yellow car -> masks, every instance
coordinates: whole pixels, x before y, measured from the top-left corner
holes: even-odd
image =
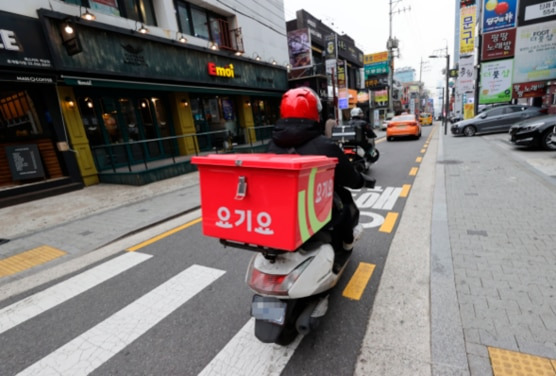
[[[422,125],[432,125],[432,114],[423,112],[424,113],[421,113],[419,117],[419,121],[421,124]]]

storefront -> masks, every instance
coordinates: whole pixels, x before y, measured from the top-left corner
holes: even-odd
[[[81,151],[78,158],[80,167],[93,164],[95,171],[80,170],[86,184],[93,184],[95,178],[106,182],[106,176],[125,168],[129,174],[137,166],[150,170],[156,161],[172,160],[173,165],[177,157],[250,143],[259,138],[258,128],[273,124],[278,117],[280,98],[287,89],[287,72],[285,68],[252,61],[226,52],[214,51],[103,24],[76,19],[69,20],[62,14],[42,9],[38,13],[50,43],[55,68],[59,75],[58,92],[72,144],[78,144]],[[64,27],[69,23],[73,34],[67,35]]]
[[[0,167],[0,207],[11,205],[28,200],[83,187],[75,156],[69,148],[66,131],[62,118],[56,92],[56,78],[51,58],[38,20],[4,12],[0,12],[0,76]]]

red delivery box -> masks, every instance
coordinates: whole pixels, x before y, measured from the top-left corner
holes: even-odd
[[[214,154],[192,157],[192,163],[198,166],[200,180],[203,233],[208,236],[255,245],[289,251],[295,250],[328,222],[331,217],[334,185],[334,169],[338,159],[321,156],[305,156],[290,154]]]

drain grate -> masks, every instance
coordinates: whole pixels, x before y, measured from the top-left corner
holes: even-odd
[[[470,235],[476,235],[488,237],[488,235],[486,231],[484,230],[467,230],[467,234]]]
[[[6,243],[7,243],[11,240],[7,239],[0,238],[0,245]]]
[[[464,162],[457,160],[440,160],[438,161],[437,162],[437,163],[442,164],[460,164]]]

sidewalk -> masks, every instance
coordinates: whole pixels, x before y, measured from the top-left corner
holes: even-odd
[[[506,364],[525,367],[526,360],[535,372],[537,364],[552,368],[546,375],[556,376],[556,210],[556,175],[546,171],[556,171],[556,153],[543,154],[544,173],[514,155],[500,136],[453,137],[438,127],[435,131],[408,200],[390,251],[375,302],[369,330],[376,330],[363,347],[372,345],[376,357],[357,367],[362,375],[492,375],[491,358],[497,368],[497,359],[507,358]],[[100,184],[58,196],[0,209],[0,238],[10,240],[0,245],[0,260],[45,244],[68,252],[70,257],[77,258],[127,235],[196,209],[199,205],[198,174],[193,173],[139,187]],[[0,278],[0,299],[10,296],[9,286],[36,272],[34,268],[26,273]],[[387,290],[388,285],[400,289],[401,295]],[[405,322],[395,321],[402,314]],[[412,227],[423,229],[419,234]],[[412,285],[402,283],[409,279]]]

